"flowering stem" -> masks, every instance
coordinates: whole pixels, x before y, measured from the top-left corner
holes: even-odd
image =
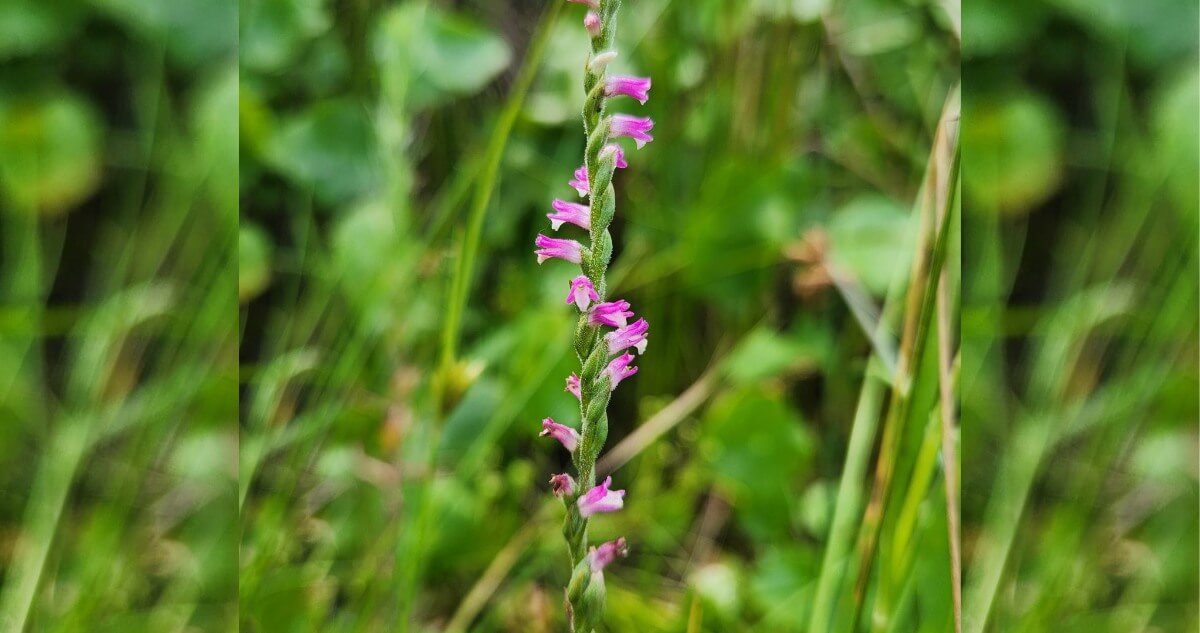
[[[566,304],[575,304],[580,312],[572,346],[581,365],[579,374],[568,377],[566,390],[580,400],[580,432],[546,418],[543,422],[543,434],[556,438],[571,454],[576,477],[558,473],[550,480],[556,495],[562,498],[566,511],[562,531],[568,546],[572,572],[566,595],[571,630],[586,633],[594,630],[601,620],[605,596],[603,567],[627,552],[624,538],[589,548],[587,530],[591,514],[620,510],[625,491],[610,489],[611,477],[596,485],[596,463],[608,435],[607,407],[613,390],[623,380],[637,373],[631,349],[642,355],[646,349],[648,325],[644,318],[629,322],[634,315],[626,301],[607,301],[606,274],[614,248],[609,228],[615,214],[614,171],[628,166],[623,149],[612,140],[620,136],[633,139],[639,149],[653,138],[648,134],[654,123],[648,118],[606,114],[607,99],[624,95],[645,104],[652,80],[642,77],[607,77],[607,67],[617,54],[612,48],[620,0],[567,0],[590,8],[582,23],[593,45],[585,67],[583,87],[586,97],[582,115],[586,140],[583,167],[577,169],[569,184],[588,199],[588,206],[556,199],[552,205],[556,213],[548,215],[554,232],[572,225],[588,229],[588,244],[539,234],[536,241],[538,263],[555,258],[578,264],[583,274],[571,279]],[[602,335],[604,326],[616,329]]]

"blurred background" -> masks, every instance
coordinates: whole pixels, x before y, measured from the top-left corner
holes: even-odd
[[[613,101],[613,110],[655,119],[654,138],[618,175],[611,290],[652,323],[641,371],[614,394],[605,471],[628,492],[626,510],[592,521],[592,541],[626,536],[632,555],[607,569],[609,631],[955,631],[958,573],[965,631],[1192,631],[1197,625],[1197,252],[1198,97],[1196,5],[1185,2],[980,2],[905,0],[624,0],[612,72],[653,77],[650,102]],[[0,631],[561,631],[568,562],[547,478],[568,465],[561,450],[536,436],[543,416],[576,423],[577,407],[562,382],[578,363],[569,349],[575,320],[562,301],[572,266],[534,261],[533,242],[553,198],[576,199],[567,182],[582,158],[583,7],[562,2],[456,0],[97,0],[0,3]],[[962,551],[951,548],[961,499]],[[959,189],[959,103],[964,161]]]
[[[1200,9],[1194,2],[1061,2],[984,2],[964,13],[963,61],[964,101],[962,372],[962,486],[966,629],[973,631],[1196,631],[1198,626],[1198,444],[1197,349],[1200,146],[1200,90],[1197,48]]]
[[[238,427],[237,235],[238,223],[236,31],[237,7],[233,2],[129,0],[31,2],[0,0],[0,574],[0,631],[231,631],[237,624],[238,516],[236,502]]]

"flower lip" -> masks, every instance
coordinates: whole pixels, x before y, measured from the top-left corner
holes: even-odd
[[[607,79],[605,86],[605,95],[609,97],[620,96],[629,96],[644,105],[648,99],[648,92],[651,87],[651,78],[647,77],[623,76],[612,76]]]
[[[549,479],[554,494],[559,497],[569,496],[574,494],[576,486],[575,482],[569,474],[563,473],[554,475]]]
[[[634,348],[638,350],[638,354],[644,354],[647,344],[648,323],[643,317],[638,320],[605,335],[605,339],[608,345],[609,353],[615,355],[628,348]]]
[[[638,372],[638,367],[630,367],[630,363],[634,360],[634,356],[627,352],[613,359],[603,371],[610,378],[610,390],[615,390],[621,381],[634,375]]]
[[[654,122],[649,118],[637,117],[620,114],[616,114],[611,116],[611,134],[616,137],[628,137],[634,140],[639,150],[647,143],[653,141],[653,137],[648,133],[654,126]]]
[[[581,516],[586,518],[596,513],[617,511],[623,507],[624,490],[609,490],[612,479],[610,475],[603,483],[594,487],[580,497],[577,502]]]
[[[534,244],[539,247],[535,252],[539,265],[551,258],[557,258],[577,264],[582,261],[582,245],[574,240],[551,238],[539,233]]]
[[[565,391],[574,395],[577,399],[581,400],[581,382],[579,376],[573,373],[567,377]]]
[[[633,312],[629,310],[630,304],[622,299],[614,302],[598,303],[590,309],[588,321],[590,326],[597,327],[603,325],[619,328],[626,326],[630,317],[634,316]]]
[[[599,573],[618,557],[626,557],[628,554],[628,548],[624,536],[613,541],[607,542],[597,547],[591,548],[588,558],[591,569],[593,573]]]
[[[548,417],[542,421],[543,430],[538,436],[545,437],[549,436],[560,442],[569,452],[573,453],[578,446],[580,439],[579,435],[573,428],[560,424],[556,423],[553,419]]]
[[[557,231],[564,223],[570,223],[585,229],[590,229],[590,208],[586,205],[569,202],[559,199],[554,199],[551,206],[556,212],[547,215],[553,230]]]

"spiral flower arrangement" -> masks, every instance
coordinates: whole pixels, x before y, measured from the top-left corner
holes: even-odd
[[[566,592],[566,606],[572,631],[588,633],[599,627],[605,599],[603,569],[615,559],[628,554],[624,537],[589,548],[587,530],[591,516],[622,509],[626,491],[613,489],[611,476],[596,484],[595,464],[606,440],[608,428],[607,406],[612,393],[622,381],[637,373],[632,350],[642,355],[647,345],[648,323],[634,314],[625,300],[607,300],[606,273],[614,246],[608,228],[615,214],[615,195],[612,180],[615,169],[628,167],[624,150],[614,141],[619,138],[631,138],[639,149],[651,140],[652,119],[605,112],[608,99],[626,96],[645,104],[651,84],[650,78],[606,75],[607,66],[617,54],[612,48],[620,0],[566,0],[589,7],[583,22],[591,41],[591,51],[584,70],[585,103],[582,116],[587,140],[583,165],[576,169],[569,183],[589,204],[554,199],[548,218],[555,233],[569,224],[588,231],[589,243],[538,234],[536,241],[538,263],[555,258],[579,265],[582,273],[570,280],[565,302],[580,311],[573,344],[582,369],[566,378],[566,390],[580,401],[580,430],[547,418],[542,421],[541,435],[554,438],[571,453],[576,475],[556,474],[549,480],[553,491],[562,500],[567,511],[563,528],[573,571]]]

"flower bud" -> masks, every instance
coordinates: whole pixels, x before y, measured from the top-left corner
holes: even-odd
[[[583,22],[585,28],[592,39],[599,37],[601,32],[601,19],[599,15],[593,11],[589,11],[586,15]]]
[[[610,62],[617,57],[617,52],[613,51],[606,51],[593,56],[588,63],[587,69],[591,74],[598,75],[602,75]]]

